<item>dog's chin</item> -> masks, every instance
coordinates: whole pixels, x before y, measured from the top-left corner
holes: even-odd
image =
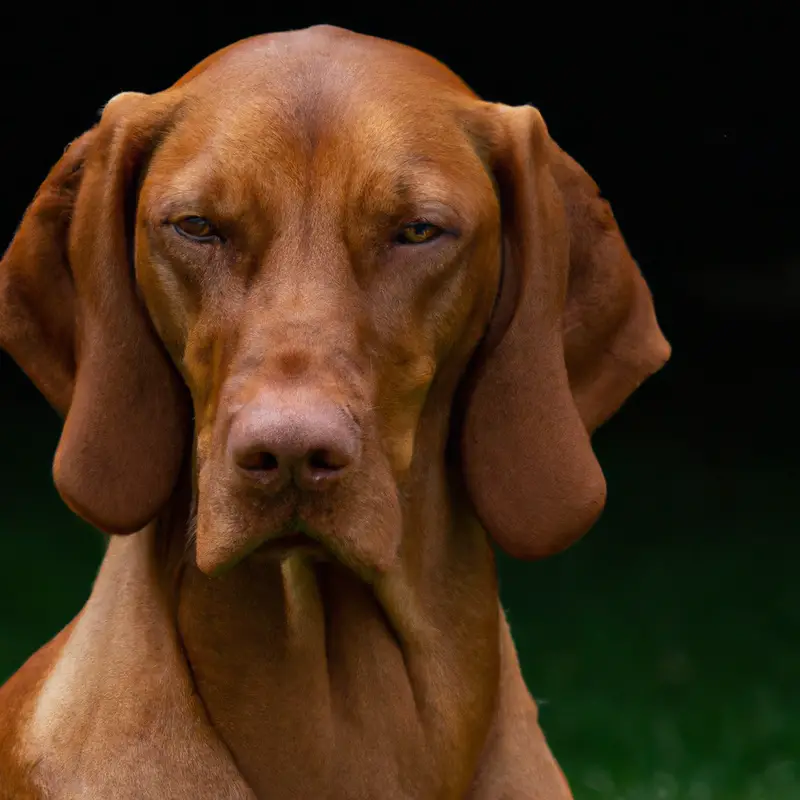
[[[315,561],[337,561],[369,582],[392,567],[397,557],[402,527],[397,493],[377,498],[382,502],[349,501],[345,494],[332,503],[322,498],[302,498],[290,496],[267,503],[240,496],[211,493],[204,497],[201,486],[198,498],[195,541],[195,560],[198,568],[212,578],[225,573],[242,563],[277,563],[291,556],[303,556]]]
[[[314,561],[328,561],[335,557],[328,551],[321,540],[309,535],[307,526],[303,524],[302,520],[296,519],[284,530],[268,536],[246,559],[252,562],[280,562],[290,557],[304,557]]]

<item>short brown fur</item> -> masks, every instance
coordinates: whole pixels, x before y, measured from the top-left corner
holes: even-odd
[[[603,507],[606,487],[588,437],[669,355],[647,288],[595,183],[552,140],[537,110],[483,102],[441,63],[410,48],[326,26],[242,41],[208,58],[164,93],[114,97],[97,126],[71,145],[40,188],[0,266],[0,341],[66,419],[54,466],[56,485],[71,508],[114,537],[83,614],[0,690],[0,798],[444,798],[556,800],[572,796],[543,738],[499,601],[490,538],[513,555],[532,559],[562,550],[589,528]],[[314,432],[347,456],[307,480],[276,484],[243,447],[277,429],[280,448]],[[442,233],[418,247],[397,239],[405,226],[422,220]],[[199,241],[179,231],[186,216],[213,220],[212,237]]]

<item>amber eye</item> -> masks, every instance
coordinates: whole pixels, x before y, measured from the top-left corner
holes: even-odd
[[[188,216],[175,221],[173,225],[177,232],[186,237],[192,239],[205,242],[218,238],[218,234],[212,223],[208,220],[199,216]]]
[[[431,241],[439,237],[444,231],[437,226],[426,222],[416,222],[405,226],[401,230],[398,235],[397,241],[402,244],[420,244]]]

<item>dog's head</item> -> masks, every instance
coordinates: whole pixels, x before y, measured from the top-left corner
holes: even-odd
[[[605,485],[588,437],[670,353],[655,319],[650,294],[618,231],[612,213],[588,175],[553,143],[537,110],[483,102],[436,60],[403,46],[326,27],[250,39],[215,54],[162,94],[120,94],[108,104],[98,125],[71,145],[38,192],[0,266],[0,341],[66,419],[53,470],[65,502],[87,520],[112,534],[136,531],[161,512],[190,456],[197,504],[196,555],[199,567],[211,574],[268,542],[303,533],[358,569],[380,571],[390,567],[399,546],[405,508],[417,488],[445,473],[449,442],[461,456],[449,480],[464,484],[478,518],[501,546],[521,557],[539,557],[561,549],[590,527],[604,504]]]

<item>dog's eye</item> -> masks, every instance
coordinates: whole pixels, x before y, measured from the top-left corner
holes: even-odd
[[[417,222],[404,226],[398,234],[397,241],[401,244],[420,244],[431,241],[437,238],[443,233],[442,229],[433,224],[425,222]]]
[[[176,221],[172,224],[176,231],[187,238],[203,242],[207,242],[219,237],[218,233],[212,223],[205,218],[198,216],[187,216]]]

